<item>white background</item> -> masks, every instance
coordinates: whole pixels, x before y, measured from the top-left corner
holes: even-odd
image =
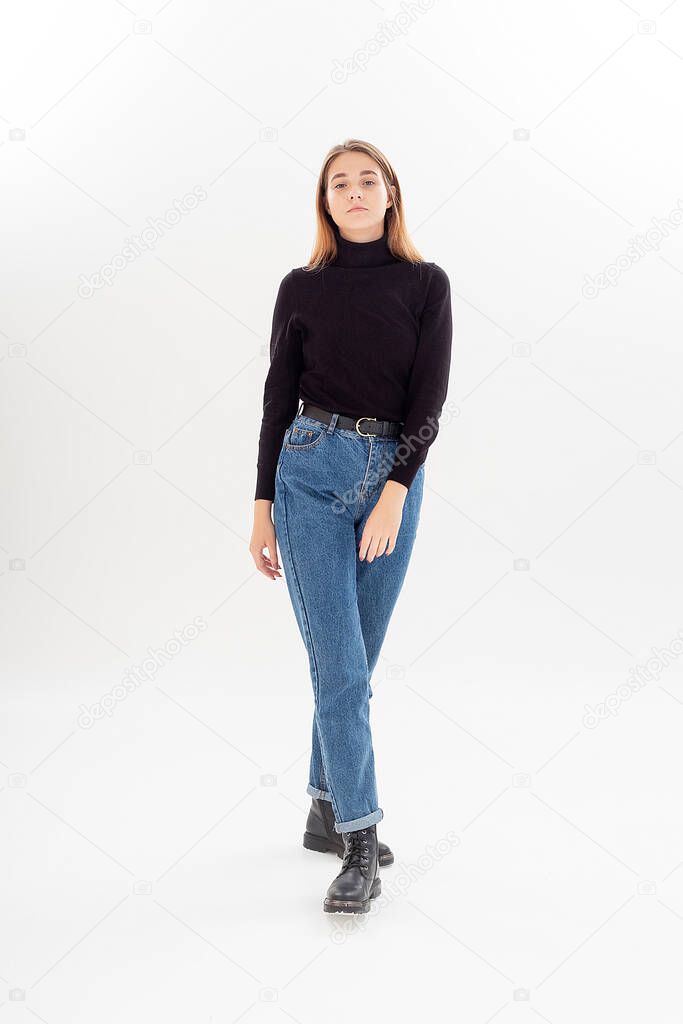
[[[680,966],[683,949],[683,685],[678,651],[646,677],[641,667],[683,630],[682,226],[644,237],[683,205],[680,132],[683,89],[683,4],[494,2],[385,6],[380,3],[127,3],[5,4],[0,45],[0,218],[3,246],[0,308],[2,697],[0,827],[4,840],[0,1005],[3,1020],[86,1021],[345,1021],[354,1013],[485,1021],[681,1020]],[[312,251],[316,176],[327,148],[354,135],[379,145],[398,170],[412,239],[452,279],[454,338],[449,397],[428,463],[419,537],[373,683],[372,719],[383,821],[377,829],[397,858],[382,874],[383,898],[365,919],[322,914],[323,895],[342,862],[303,849],[312,695],[307,661],[285,587],[258,574],[249,555],[258,436],[273,303],[280,279]],[[207,196],[90,295],[81,286],[197,187]],[[140,667],[198,616],[207,626],[151,675]],[[79,710],[109,700],[109,714],[85,727]],[[584,282],[620,264],[609,286],[587,294]],[[124,700],[110,696],[132,672],[138,680]],[[457,839],[445,855],[434,850],[449,832]],[[608,717],[584,717],[606,701]],[[642,257],[627,257],[637,235]]]

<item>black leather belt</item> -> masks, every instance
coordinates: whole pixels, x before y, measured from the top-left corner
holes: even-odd
[[[374,417],[363,416],[357,419],[339,414],[336,425],[338,428],[355,430],[359,435],[365,436],[399,437],[403,423],[399,421],[378,420]],[[321,421],[328,425],[332,418],[332,413],[305,401],[299,415],[307,416]],[[363,423],[363,430],[358,426]]]

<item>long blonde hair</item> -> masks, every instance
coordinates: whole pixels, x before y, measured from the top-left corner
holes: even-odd
[[[393,203],[385,212],[385,232],[389,249],[394,257],[414,263],[423,263],[423,258],[410,239],[405,224],[401,188],[393,168],[382,152],[371,144],[358,139],[346,139],[344,143],[331,148],[324,159],[316,187],[316,238],[306,270],[319,270],[335,259],[337,255],[335,224],[325,208],[325,199],[330,164],[337,155],[347,152],[364,152],[379,165],[387,191]]]

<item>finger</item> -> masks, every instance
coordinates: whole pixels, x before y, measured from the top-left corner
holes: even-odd
[[[377,550],[377,557],[381,557],[385,552],[386,547],[389,539],[388,534],[387,536],[381,535],[379,539]]]
[[[279,569],[279,566],[273,566],[271,560],[263,554],[261,554],[259,569],[263,574],[272,579],[277,579],[281,578],[281,573],[274,570]]]
[[[361,543],[361,559],[365,559],[367,561],[371,560],[372,549],[375,539],[371,530],[369,530],[366,535],[365,531]]]
[[[369,550],[367,561],[372,562],[376,556],[378,546],[379,538],[378,536],[373,537]]]
[[[273,546],[266,545],[268,551],[270,564],[276,569],[280,568],[278,563],[277,546],[275,542]]]
[[[257,567],[259,572],[265,576],[270,579],[274,579],[275,576],[272,570],[267,566],[261,563]]]

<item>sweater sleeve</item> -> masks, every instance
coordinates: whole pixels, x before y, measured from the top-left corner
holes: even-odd
[[[303,365],[301,332],[296,322],[296,302],[293,271],[289,271],[280,284],[273,312],[270,345],[270,367],[265,381],[263,395],[263,413],[258,448],[255,499],[275,500],[275,472],[285,430],[297,412],[299,399],[299,380]]]
[[[437,264],[431,264],[433,269],[421,318],[418,345],[410,376],[404,424],[388,479],[397,481],[409,488],[417,472],[426,459],[428,450],[438,434],[438,422],[447,393],[451,358],[452,322],[450,283],[447,275]]]

